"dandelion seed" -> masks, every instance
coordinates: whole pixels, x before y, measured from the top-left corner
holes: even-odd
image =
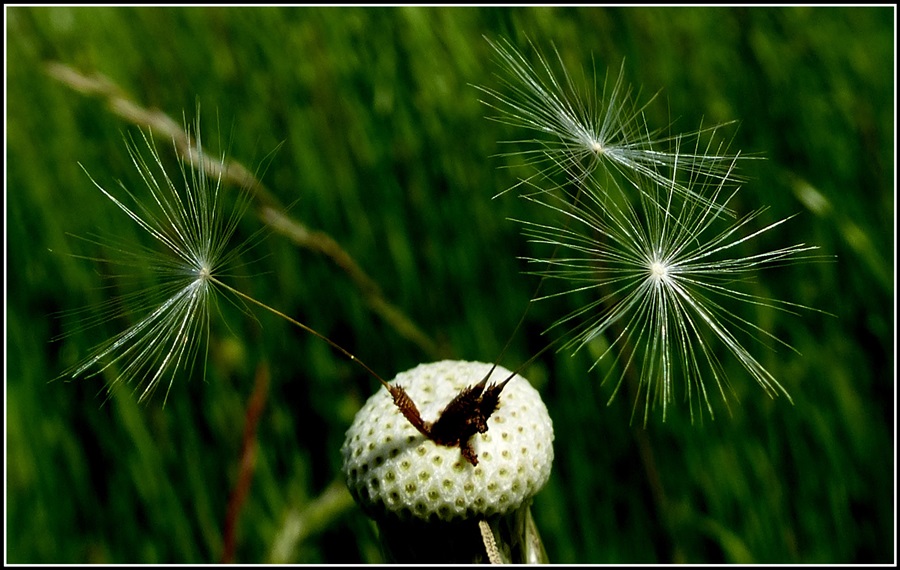
[[[144,314],[138,321],[110,339],[93,348],[87,357],[65,371],[61,377],[95,376],[109,370],[114,377],[110,389],[117,383],[138,384],[140,402],[151,396],[167,378],[166,398],[179,371],[190,373],[202,348],[204,365],[208,349],[210,309],[220,291],[229,295],[224,297],[252,318],[248,303],[264,309],[322,340],[365,370],[389,390],[387,382],[354,355],[312,328],[230,286],[221,280],[237,258],[252,245],[259,232],[237,246],[231,244],[238,222],[249,204],[249,195],[242,189],[230,214],[226,216],[220,204],[220,192],[227,165],[223,154],[218,165],[207,163],[210,159],[202,148],[198,117],[194,130],[196,145],[188,144],[182,161],[195,166],[189,177],[183,163],[181,187],[170,178],[151,139],[142,135],[152,160],[145,160],[133,138],[125,141],[128,151],[152,197],[146,204],[124,186],[120,186],[134,204],[130,207],[91,178],[95,186],[136,224],[162,246],[162,251],[142,247],[128,248],[115,239],[95,236],[84,240],[115,251],[117,258],[76,257],[148,270],[160,277],[158,285],[128,294],[110,298],[99,307],[89,307],[65,313],[78,321],[78,327],[69,334],[105,323],[113,319],[130,315],[132,308]],[[206,171],[217,172],[213,181],[208,178]],[[191,129],[186,127],[187,140],[191,140]]]
[[[499,79],[511,94],[484,87],[477,87],[490,98],[481,102],[501,113],[489,119],[539,132],[543,138],[527,141],[504,141],[505,144],[534,145],[530,150],[512,152],[499,155],[508,157],[522,154],[526,162],[537,169],[539,178],[554,180],[560,172],[566,176],[563,184],[571,182],[581,183],[599,169],[611,175],[615,173],[628,178],[640,175],[704,205],[709,200],[703,193],[677,182],[673,184],[663,168],[673,168],[677,158],[682,170],[690,170],[697,179],[706,178],[712,184],[737,183],[741,181],[734,170],[735,155],[728,154],[727,147],[721,143],[714,148],[714,135],[723,125],[716,125],[676,136],[661,136],[662,129],[650,131],[643,113],[657,95],[639,105],[640,94],[624,84],[624,61],[612,86],[608,76],[598,89],[596,74],[587,88],[579,88],[563,65],[560,55],[556,52],[562,72],[560,79],[547,59],[535,48],[539,64],[536,68],[506,40],[499,44],[488,40],[507,75]],[[678,154],[666,148],[677,139],[683,143],[696,139],[698,152]],[[699,152],[699,140],[708,137],[705,150]]]
[[[64,372],[63,377],[94,376],[109,370],[116,376],[114,383],[137,384],[140,402],[149,397],[167,380],[166,398],[179,371],[190,372],[201,350],[207,353],[210,319],[210,309],[224,272],[246,248],[249,242],[236,247],[230,244],[238,222],[247,205],[247,195],[242,191],[230,216],[223,215],[220,202],[221,178],[209,179],[202,168],[192,169],[190,177],[182,164],[180,185],[167,174],[152,139],[142,132],[143,142],[149,151],[150,161],[141,153],[134,138],[125,139],[128,151],[148,190],[150,199],[143,201],[121,183],[120,187],[133,205],[128,205],[89,176],[97,188],[160,246],[161,251],[140,247],[129,248],[115,239],[95,236],[84,240],[108,249],[116,255],[102,262],[147,270],[158,276],[158,286],[110,299],[97,309],[92,307],[68,313],[79,321],[78,331],[124,316],[130,307],[143,314],[136,322],[115,336],[93,348],[87,357]],[[189,159],[210,160],[203,152],[198,119],[194,129],[196,148],[188,149]]]
[[[692,419],[698,401],[714,416],[706,381],[710,379],[727,407],[729,383],[721,360],[723,352],[710,341],[717,340],[750,374],[770,397],[781,394],[791,399],[787,391],[744,346],[742,336],[766,341],[792,349],[788,344],[728,307],[730,303],[744,303],[795,314],[799,309],[816,310],[799,304],[764,298],[741,288],[757,271],[807,260],[818,247],[799,244],[751,255],[737,255],[738,248],[786,223],[790,217],[751,230],[764,209],[728,222],[719,215],[738,190],[725,195],[725,184],[719,184],[704,204],[672,192],[674,178],[664,188],[657,185],[658,176],[641,187],[637,204],[630,202],[623,188],[600,188],[588,181],[581,191],[562,194],[536,193],[525,198],[561,215],[570,222],[557,225],[518,220],[531,241],[553,246],[560,256],[525,258],[530,262],[544,266],[533,273],[564,284],[562,290],[539,297],[537,301],[584,293],[590,294],[593,300],[556,321],[549,329],[569,327],[562,348],[578,352],[602,334],[610,344],[596,359],[592,368],[609,356],[615,358],[609,370],[623,357],[622,369],[610,398],[611,403],[630,370],[637,371],[638,382],[634,413],[643,398],[645,424],[651,406],[661,405],[664,420],[671,401],[680,376]],[[673,177],[680,172],[675,152]]]

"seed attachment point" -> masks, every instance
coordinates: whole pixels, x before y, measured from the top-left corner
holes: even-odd
[[[663,280],[667,279],[669,274],[669,270],[668,266],[658,261],[653,261],[650,266],[650,274],[653,279],[657,281]]]

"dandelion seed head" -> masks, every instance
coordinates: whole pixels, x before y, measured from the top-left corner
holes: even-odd
[[[472,443],[478,450],[480,460],[477,468],[472,468],[461,458],[459,449],[438,444],[421,436],[409,422],[396,420],[402,417],[387,390],[379,390],[360,409],[348,431],[342,448],[343,468],[349,490],[366,511],[377,517],[393,517],[454,521],[510,512],[529,500],[548,481],[554,456],[552,421],[539,393],[526,379],[498,366],[478,362],[443,361],[424,364],[400,374],[391,383],[404,387],[426,417],[435,417],[460,390],[472,385],[493,372],[499,377],[513,378],[503,392],[500,405],[489,420],[489,432],[472,436]],[[415,442],[406,446],[396,442]]]

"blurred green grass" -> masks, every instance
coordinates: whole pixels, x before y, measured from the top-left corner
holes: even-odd
[[[137,101],[179,118],[201,104],[207,145],[253,168],[283,141],[262,178],[298,219],[337,238],[401,309],[459,359],[493,360],[511,333],[535,286],[516,257],[529,251],[513,222],[521,201],[489,198],[514,182],[517,169],[501,169],[497,142],[525,135],[488,120],[473,84],[497,87],[485,34],[526,47],[526,36],[547,52],[553,42],[569,68],[617,66],[624,56],[628,81],[664,96],[648,109],[650,124],[689,130],[700,124],[740,119],[732,148],[765,154],[767,161],[753,161],[739,207],[744,211],[768,205],[773,219],[799,212],[778,244],[815,243],[838,262],[787,267],[755,285],[766,294],[833,312],[837,317],[752,315],[804,354],[755,350],[762,362],[790,391],[796,404],[766,398],[739,367],[728,368],[741,403],[712,422],[691,426],[684,407],[645,429],[628,425],[632,402],[622,396],[606,407],[609,392],[584,356],[547,355],[526,370],[547,401],[557,432],[555,472],[533,508],[552,561],[576,563],[885,563],[894,561],[894,221],[893,8],[49,8],[7,7],[7,342],[6,379],[7,561],[13,563],[206,563],[220,560],[226,499],[237,477],[244,410],[258,363],[269,363],[273,381],[258,433],[259,450],[252,488],[238,525],[237,562],[265,562],[292,516],[305,511],[339,474],[339,448],[353,413],[378,385],[324,344],[265,314],[254,323],[226,304],[215,321],[209,371],[176,383],[164,409],[159,399],[139,407],[129,390],[116,390],[106,404],[100,379],[47,382],[117,326],[49,342],[63,330],[53,313],[95,303],[104,297],[97,266],[68,256],[86,247],[69,236],[101,231],[143,240],[92,186],[79,162],[101,183],[141,187],[122,144],[122,131],[133,130],[92,99],[78,95],[43,73],[46,60],[109,76]],[[239,288],[325,333],[387,378],[428,358],[371,312],[345,275],[324,260],[271,235]],[[352,508],[326,520],[292,552],[290,561],[310,563],[379,562],[373,527]],[[539,333],[567,308],[536,305],[502,363],[512,369],[542,346]],[[250,215],[239,230],[248,235],[259,226]],[[215,140],[217,117],[224,142]]]

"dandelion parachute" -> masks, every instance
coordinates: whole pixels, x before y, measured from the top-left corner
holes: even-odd
[[[108,299],[99,307],[73,311],[68,315],[79,320],[79,330],[103,324],[134,310],[142,316],[124,330],[93,348],[88,356],[64,372],[63,377],[93,376],[111,370],[115,379],[113,383],[136,384],[140,402],[151,396],[160,385],[168,380],[166,395],[179,371],[191,370],[201,350],[208,351],[210,309],[220,283],[217,278],[246,249],[248,242],[235,246],[231,242],[239,220],[247,205],[247,193],[240,192],[230,215],[224,215],[221,200],[222,178],[210,179],[203,168],[187,169],[181,165],[181,181],[174,180],[168,175],[152,139],[142,131],[142,139],[150,155],[148,160],[133,137],[125,140],[129,154],[149,193],[150,199],[143,201],[121,183],[120,188],[132,204],[127,204],[92,178],[92,183],[158,245],[157,249],[126,244],[114,237],[83,238],[110,251],[110,256],[101,260],[111,265],[148,270],[156,275],[158,284],[132,293]],[[203,151],[198,118],[193,130],[196,146],[188,149],[189,162],[211,160]],[[191,138],[191,127],[186,127],[187,135]]]
[[[789,394],[744,345],[749,337],[790,348],[788,344],[738,312],[737,306],[757,306],[793,313],[810,307],[760,296],[744,287],[761,270],[820,257],[811,253],[818,248],[803,244],[746,254],[746,249],[790,219],[757,226],[765,208],[741,216],[730,207],[745,178],[736,172],[741,153],[729,153],[726,144],[714,142],[720,125],[671,136],[650,128],[643,113],[653,98],[641,105],[624,82],[624,61],[616,81],[580,88],[563,66],[560,75],[539,51],[535,67],[507,41],[496,43],[489,40],[506,74],[500,78],[508,93],[481,87],[490,100],[482,102],[500,113],[492,119],[539,133],[539,139],[510,142],[525,148],[501,156],[519,155],[537,172],[516,185],[520,197],[537,206],[534,218],[517,220],[530,241],[552,247],[552,254],[525,257],[537,276],[560,287],[556,291],[535,296],[534,302],[575,299],[582,303],[548,327],[561,332],[561,350],[580,351],[602,336],[606,342],[591,367],[610,357],[609,375],[622,360],[610,401],[617,395],[628,373],[636,376],[635,414],[642,402],[644,423],[651,408],[660,405],[664,420],[680,377],[693,420],[696,408],[714,414],[710,394],[716,391],[727,404],[730,386],[722,360],[723,352],[734,357],[770,396]]]

